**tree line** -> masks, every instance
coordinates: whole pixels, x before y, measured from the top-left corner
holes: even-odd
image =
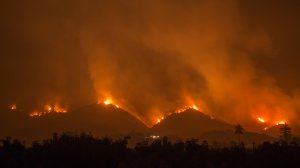
[[[26,146],[17,139],[7,138],[1,140],[0,151],[0,167],[20,167],[41,168],[90,167],[117,168],[181,168],[186,167],[190,168],[207,167],[211,168],[258,167],[297,167],[300,163],[300,148],[297,141],[284,139],[290,134],[290,129],[282,128],[282,135],[281,139],[271,142],[265,142],[247,149],[238,137],[239,143],[226,147],[220,147],[209,144],[207,141],[200,141],[197,139],[191,139],[183,141],[172,142],[166,137],[151,140],[146,138],[140,142],[133,148],[129,148],[127,144],[130,137],[124,137],[119,139],[103,138],[99,138],[95,137],[91,134],[83,133],[79,134],[71,133],[53,134],[53,136],[40,142],[33,142],[31,146]],[[235,132],[239,137],[243,132],[242,126],[237,126]]]

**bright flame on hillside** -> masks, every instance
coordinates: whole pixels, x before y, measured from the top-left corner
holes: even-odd
[[[157,119],[157,123],[160,123],[161,121],[161,119]]]
[[[50,105],[46,105],[45,108],[45,109],[47,112],[51,112],[52,111],[52,107]]]
[[[263,123],[265,123],[265,120],[262,118],[258,117],[257,120]]]
[[[161,118],[158,118],[156,122],[157,124],[161,122],[163,119],[164,121],[164,117],[159,117]]]
[[[287,123],[284,121],[280,121],[275,123],[277,124],[275,125],[283,125]]]
[[[108,105],[112,104],[110,99],[108,99],[104,101],[105,106],[106,105]]]
[[[285,125],[287,122],[283,120],[276,122],[264,128],[265,131],[274,126],[283,125]]]
[[[68,112],[64,109],[56,105],[54,107],[54,112],[59,113],[65,113]]]
[[[191,107],[195,110],[199,110],[197,106],[195,105],[194,105]]]
[[[181,107],[176,110],[174,111],[176,112],[171,112],[162,117],[160,117],[155,120],[155,124],[158,124],[159,123],[167,117],[173,114],[177,114],[187,111],[185,110],[193,109],[198,111],[199,110],[197,106],[195,105],[191,105],[193,106],[185,106]]]
[[[28,115],[31,117],[38,117],[44,115],[42,113],[38,112],[33,112]]]
[[[98,101],[98,104],[104,103],[102,104],[106,105],[113,105],[117,108],[120,108],[120,106],[116,104],[113,104],[113,101],[110,99],[105,99],[107,100],[102,101],[104,102]]]
[[[191,106],[184,106],[176,110],[175,113],[181,113],[187,110],[191,109],[198,110],[197,106],[195,105]]]
[[[66,113],[67,111],[67,110],[63,108],[58,106],[59,105],[56,105],[53,107],[49,105],[45,105],[44,110],[44,111],[39,112],[35,111],[29,114],[30,117],[38,117],[46,114],[53,113]]]

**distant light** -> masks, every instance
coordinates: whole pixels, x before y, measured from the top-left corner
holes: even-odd
[[[16,104],[12,104],[10,107],[11,110],[16,110],[17,108]]]
[[[156,139],[160,137],[160,136],[153,135],[149,136],[153,139]]]

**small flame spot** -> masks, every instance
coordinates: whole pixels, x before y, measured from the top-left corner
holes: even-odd
[[[256,119],[262,123],[265,123],[265,120],[262,118],[259,117]]]
[[[277,124],[275,125],[283,125],[287,123],[284,121],[280,121],[275,123]]]

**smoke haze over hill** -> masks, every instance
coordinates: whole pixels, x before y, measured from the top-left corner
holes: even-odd
[[[105,1],[93,0],[85,1],[75,0],[23,1],[11,0],[2,2],[0,13],[1,22],[0,63],[0,104],[4,109],[14,102],[24,108],[33,109],[48,103],[58,103],[70,109],[109,98],[148,125],[153,125],[158,117],[163,116],[181,105],[197,105],[200,111],[231,123],[240,123],[251,130],[251,124],[258,117],[263,117],[267,122],[274,123],[282,120],[299,126],[300,93],[299,88],[300,81],[298,78],[300,70],[298,65],[300,52],[297,50],[300,43],[299,1],[290,1],[284,2],[280,1],[253,1],[249,2],[233,0],[223,1],[187,0],[141,1],[137,0],[127,1],[123,0]],[[6,114],[2,112],[0,118],[5,118]]]

